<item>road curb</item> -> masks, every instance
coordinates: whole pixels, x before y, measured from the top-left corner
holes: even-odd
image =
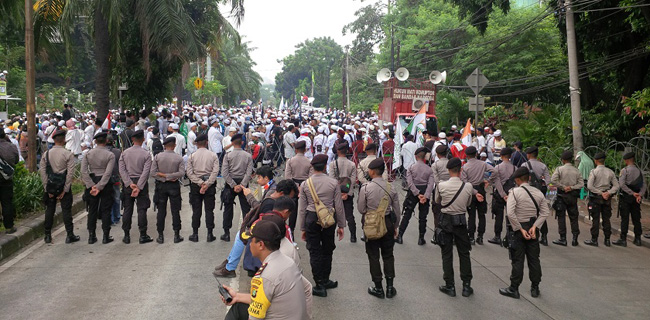
[[[44,211],[40,213],[20,222],[16,225],[17,231],[13,234],[0,233],[0,261],[4,260],[30,244],[35,240],[40,239],[44,234]],[[82,199],[82,195],[80,194],[73,198],[72,210],[73,220],[76,215],[85,210],[85,205]],[[57,204],[57,208],[54,217],[53,229],[63,223],[63,219],[61,213],[60,205]]]
[[[588,214],[586,214],[581,211],[579,213],[579,219],[586,224],[591,225],[593,224]],[[621,232],[620,226],[614,225],[611,226],[612,236],[612,241],[617,240],[614,235],[620,236]],[[632,242],[634,239],[634,235],[633,231],[628,231],[627,237],[626,237],[629,243],[628,245],[633,245]],[[642,246],[650,248],[650,241],[641,235],[641,240]],[[602,225],[601,228],[602,231]]]

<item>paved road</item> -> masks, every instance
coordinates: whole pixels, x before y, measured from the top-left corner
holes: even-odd
[[[339,288],[330,291],[327,298],[314,298],[315,319],[511,319],[524,317],[530,319],[648,319],[650,311],[647,298],[650,294],[650,252],[648,248],[588,247],[581,244],[578,248],[550,246],[542,248],[543,276],[540,299],[530,298],[528,279],[523,280],[521,301],[501,297],[497,290],[509,283],[510,267],[506,249],[490,244],[474,247],[471,253],[473,266],[475,294],[471,298],[447,297],[436,289],[443,282],[439,248],[432,245],[416,246],[416,222],[412,220],[403,245],[396,246],[397,298],[381,300],[367,294],[366,289],[371,283],[363,243],[350,244],[347,238],[336,245],[332,278],[339,281]],[[0,266],[0,314],[6,319],[221,319],[227,310],[220,302],[211,270],[229,253],[230,245],[218,240],[212,243],[205,242],[205,228],[201,228],[199,244],[187,241],[191,216],[186,188],[182,215],[185,241],[179,244],[172,243],[171,218],[167,219],[166,243],[132,244],[126,245],[121,242],[122,231],[114,227],[115,243],[88,245],[84,213],[75,220],[75,231],[83,237],[81,242],[70,245],[64,243],[65,233],[60,228],[51,246],[38,241]],[[303,242],[299,242],[305,274],[311,278],[307,252]],[[238,272],[241,277],[228,282],[245,287],[249,277]],[[149,210],[150,235],[155,236],[155,214]],[[588,225],[581,224],[583,241],[588,236]],[[551,240],[555,239],[556,222],[551,220]],[[217,213],[217,226],[221,225],[221,217]],[[493,222],[488,219],[488,231]]]

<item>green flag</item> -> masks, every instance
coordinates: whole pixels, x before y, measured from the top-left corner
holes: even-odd
[[[189,129],[184,119],[179,126],[179,133],[185,137],[186,142],[187,142],[187,138],[189,130]]]

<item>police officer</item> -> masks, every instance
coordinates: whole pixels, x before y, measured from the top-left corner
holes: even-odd
[[[88,217],[87,226],[89,233],[88,244],[97,243],[96,230],[97,219],[100,218],[102,222],[103,237],[102,244],[112,243],[113,239],[110,235],[111,223],[111,213],[114,200],[114,190],[112,184],[112,176],[115,165],[115,155],[107,147],[107,132],[100,132],[95,135],[94,139],[97,146],[89,151],[83,159],[81,165],[81,177],[86,187],[85,196],[88,209]]]
[[[447,162],[450,179],[441,183],[436,187],[435,201],[441,204],[441,216],[438,227],[440,230],[437,244],[441,246],[444,286],[439,287],[440,291],[452,297],[456,296],[453,265],[453,245],[455,244],[458,252],[460,265],[460,276],[463,283],[463,287],[462,296],[469,297],[473,292],[471,285],[472,275],[470,255],[471,246],[467,229],[466,213],[469,206],[473,200],[473,190],[471,184],[463,182],[460,178],[463,169],[461,169],[462,163],[459,158],[453,158]]]
[[[138,226],[140,233],[139,243],[142,244],[154,241],[151,237],[147,235],[147,211],[150,206],[151,202],[149,198],[148,179],[150,174],[152,159],[150,153],[142,148],[142,144],[144,140],[144,131],[138,130],[131,135],[131,140],[134,145],[123,151],[119,162],[120,174],[123,184],[123,193],[124,209],[122,229],[124,230],[124,236],[123,241],[126,245],[130,243],[130,233],[134,208],[137,199]]]
[[[412,215],[416,205],[418,205],[419,213],[418,217],[419,223],[419,230],[418,245],[425,245],[424,237],[426,230],[426,224],[429,207],[429,199],[431,196],[435,185],[434,180],[433,172],[430,167],[426,164],[425,156],[428,151],[424,146],[415,150],[415,163],[408,168],[406,176],[408,187],[408,195],[404,202],[401,224],[399,226],[399,233],[396,242],[402,245],[403,241],[403,235],[408,227],[409,221]]]
[[[525,167],[520,167],[514,172],[514,177],[517,187],[509,191],[507,202],[507,214],[511,230],[508,238],[511,242],[510,247],[512,264],[511,283],[509,287],[500,289],[500,294],[514,298],[519,299],[520,295],[518,289],[523,279],[524,271],[524,259],[528,260],[529,277],[531,281],[531,296],[537,298],[540,294],[539,286],[542,274],[540,260],[540,245],[537,239],[537,229],[541,227],[550,212],[545,196],[542,192],[528,184],[529,178],[529,170]]]
[[[468,146],[465,152],[467,156],[467,162],[463,168],[461,178],[464,182],[469,183],[474,187],[474,196],[471,204],[469,208],[469,213],[468,232],[471,245],[475,243],[474,236],[477,230],[479,235],[476,239],[476,244],[483,244],[483,237],[486,227],[486,222],[487,204],[485,200],[485,174],[489,174],[488,182],[494,186],[496,180],[495,169],[487,163],[476,158],[477,150],[474,146]],[[476,217],[478,213],[478,230],[476,229]]]
[[[339,241],[344,238],[344,229],[346,225],[345,212],[342,201],[340,188],[338,182],[325,174],[328,158],[325,154],[315,155],[311,163],[315,172],[310,178],[301,184],[298,208],[303,241],[307,241],[307,246],[310,256],[310,262],[314,279],[316,285],[313,289],[313,295],[327,297],[327,289],[332,289],[338,287],[338,282],[330,279],[333,252],[335,248],[334,237],[337,232]],[[335,209],[335,224],[325,229],[320,224],[315,209],[315,202],[309,187],[309,179],[313,185],[317,197],[326,207]]]
[[[434,195],[432,203],[432,210],[434,218],[434,225],[438,225],[439,219],[441,213],[440,208],[440,204],[435,199],[435,188],[440,184],[438,183],[446,181],[450,178],[448,170],[446,167],[448,160],[446,156],[448,152],[448,147],[444,144],[440,144],[439,140],[435,149],[436,156],[435,161],[432,165],[432,170],[433,172],[435,185],[434,190]],[[436,244],[436,238],[434,233],[430,243]],[[441,139],[444,139],[444,132],[441,132]],[[447,142],[444,140],[440,140],[442,141]]]
[[[545,164],[538,160],[538,153],[539,151],[537,146],[530,146],[526,151],[528,161],[521,166],[528,167],[532,183],[535,179],[537,184],[531,184],[531,187],[537,188],[544,194],[546,194],[548,189],[547,185],[550,183],[551,179],[548,168]],[[547,236],[548,230],[547,221],[545,221],[540,230],[540,243],[546,247],[548,244]]]
[[[356,175],[360,185],[362,185],[370,181],[368,172],[369,168],[368,167],[371,162],[378,157],[376,156],[378,147],[376,143],[370,143],[366,146],[365,151],[367,155],[364,159],[360,161],[357,170],[357,175]],[[388,176],[385,170],[382,176],[384,180],[388,180]]]
[[[178,243],[184,240],[180,235],[181,225],[180,213],[182,200],[180,190],[180,184],[179,179],[185,175],[185,169],[182,156],[178,155],[175,151],[177,138],[170,135],[165,139],[163,143],[165,151],[160,153],[155,156],[152,164],[151,175],[156,181],[155,186],[157,212],[157,227],[158,235],[157,242],[160,244],[164,243],[164,238],[163,234],[165,226],[165,221],[167,213],[167,200],[169,199],[172,217],[172,225],[174,232],[174,243]]]
[[[288,159],[285,165],[285,172],[284,179],[292,179],[298,186],[310,176],[313,172],[313,168],[308,158],[304,155],[306,147],[306,141],[297,141],[294,145],[296,154],[292,157]],[[297,211],[293,211],[289,219],[289,226],[293,235],[297,220]]]
[[[635,156],[634,152],[627,152],[623,157],[626,167],[621,170],[619,181],[621,192],[619,207],[621,219],[621,238],[613,243],[622,247],[627,245],[626,238],[629,226],[629,220],[631,215],[634,228],[635,239],[633,243],[638,246],[642,246],[641,241],[642,228],[640,218],[640,206],[642,199],[642,195],[645,194],[647,187],[644,180],[643,175],[639,168],[635,166]]]
[[[396,290],[393,285],[393,280],[395,276],[395,271],[393,251],[395,241],[394,240],[398,234],[399,218],[396,214],[399,210],[399,196],[396,190],[392,188],[388,192],[387,187],[388,182],[382,178],[385,168],[384,160],[375,158],[367,165],[367,170],[370,180],[361,187],[358,200],[357,207],[362,216],[362,225],[365,221],[365,215],[369,212],[378,210],[382,199],[388,197],[388,205],[383,213],[385,218],[386,228],[387,232],[382,238],[374,240],[366,240],[365,244],[369,262],[371,277],[375,287],[368,288],[368,293],[379,298],[393,298],[396,294]],[[380,253],[384,264],[384,272],[386,280],[386,292],[384,293],[382,282],[382,274],[380,260]]]
[[[571,230],[573,237],[572,246],[578,246],[578,237],[580,232],[578,221],[579,214],[577,204],[580,191],[584,184],[583,178],[577,168],[572,165],[573,155],[572,151],[567,150],[562,153],[561,157],[563,164],[555,170],[551,178],[551,182],[557,189],[557,197],[554,206],[559,229],[560,239],[552,241],[555,244],[565,246],[567,245],[566,231],[566,220],[565,216],[568,212],[569,219],[571,224]]]
[[[208,243],[217,239],[213,236],[214,222],[214,214],[216,191],[216,182],[220,167],[218,155],[208,150],[208,134],[200,134],[195,141],[198,150],[188,157],[186,170],[188,178],[190,181],[190,191],[189,196],[192,209],[192,226],[193,232],[188,239],[193,242],[198,242],[198,231],[202,214],[202,207],[204,207],[205,213],[205,222],[208,230],[207,237]]]
[[[354,216],[354,200],[353,202],[354,193],[353,184],[356,183],[356,164],[347,158],[348,144],[346,143],[342,143],[337,146],[337,157],[329,165],[329,176],[336,179],[339,183],[347,222],[350,233],[350,243],[357,243],[356,232],[356,224]],[[349,179],[348,182],[345,178]]]
[[[247,187],[253,172],[253,162],[251,154],[241,149],[242,143],[242,134],[235,134],[232,138],[232,144],[234,149],[225,156],[223,160],[222,174],[226,183],[223,193],[222,199],[225,203],[223,226],[224,233],[220,239],[224,241],[230,241],[230,230],[232,226],[234,211],[234,203],[236,198],[239,198],[242,216],[250,211],[250,207],[242,190]]]
[[[602,215],[602,225],[605,238],[604,243],[606,246],[610,246],[611,227],[610,220],[612,212],[611,205],[612,196],[619,190],[619,183],[613,171],[604,165],[606,156],[604,152],[599,152],[593,157],[597,167],[590,172],[587,185],[590,193],[588,206],[590,214],[593,220],[591,231],[592,238],[583,242],[588,245],[598,246],[598,238],[600,226],[600,220]]]
[[[15,233],[17,230],[14,225],[14,219],[15,217],[13,203],[13,187],[14,185],[13,176],[6,180],[1,174],[0,177],[0,201],[2,209],[3,224],[7,234]],[[9,139],[3,130],[0,127],[0,160],[4,161],[9,166],[14,169],[20,158],[18,149]],[[0,119],[0,125],[3,123]]]
[[[508,197],[508,193],[511,188],[514,187],[513,175],[516,169],[516,168],[510,161],[510,157],[512,153],[512,149],[505,147],[500,151],[501,163],[495,167],[496,183],[495,181],[492,203],[493,218],[495,219],[494,231],[495,235],[494,238],[488,239],[489,243],[497,244],[501,245],[501,233],[503,229],[504,210]]]
[[[57,201],[60,201],[63,220],[67,234],[65,242],[70,243],[75,242],[80,240],[79,236],[75,235],[73,231],[73,223],[71,211],[73,199],[71,191],[71,186],[75,170],[75,160],[74,156],[71,152],[64,148],[66,132],[65,130],[58,130],[53,133],[52,137],[55,145],[42,156],[39,170],[42,182],[45,187],[44,202],[46,206],[44,228],[45,233],[44,240],[45,243],[52,243],[51,231],[53,224],[56,205]],[[58,183],[52,183],[48,184],[48,178],[51,181],[58,181]]]

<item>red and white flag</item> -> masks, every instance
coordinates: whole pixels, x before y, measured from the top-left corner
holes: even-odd
[[[107,132],[109,132],[111,129],[112,122],[111,119],[111,113],[109,112],[103,123],[101,127],[102,131]]]
[[[471,146],[472,142],[471,129],[471,121],[469,118],[465,127],[463,130],[461,139],[461,143],[465,145],[466,146]]]

